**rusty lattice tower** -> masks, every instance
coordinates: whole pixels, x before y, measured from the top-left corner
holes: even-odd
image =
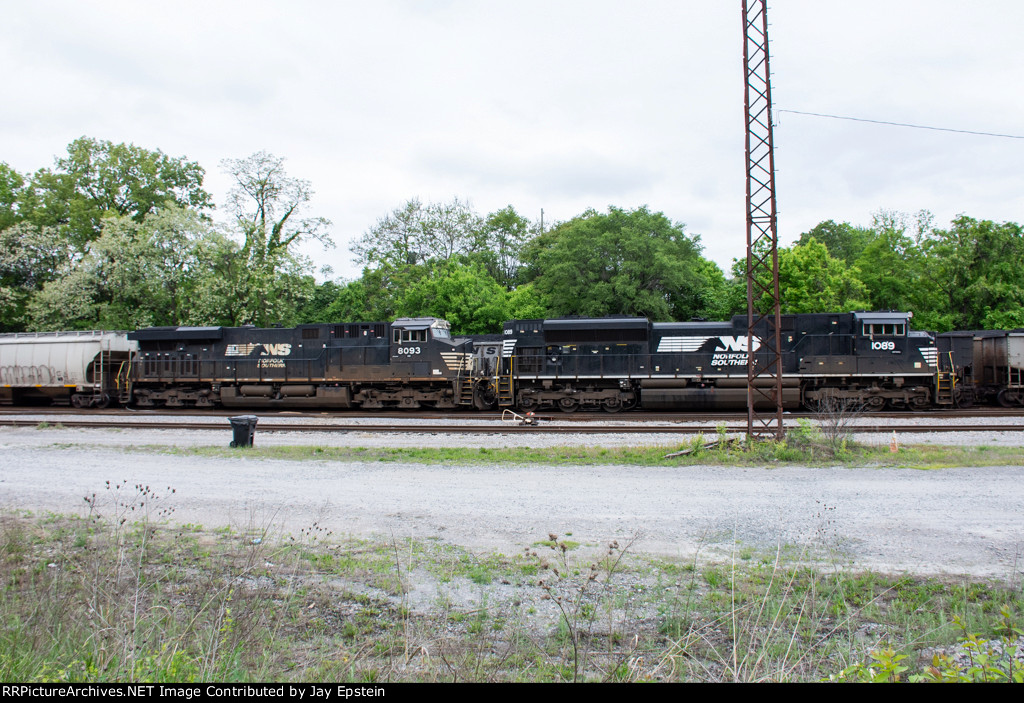
[[[773,436],[780,439],[784,435],[782,420],[782,365],[780,339],[780,304],[777,244],[777,222],[767,11],[767,0],[742,0],[744,28],[744,51],[747,179],[746,184],[747,220],[747,265],[748,367],[747,393],[749,438]]]

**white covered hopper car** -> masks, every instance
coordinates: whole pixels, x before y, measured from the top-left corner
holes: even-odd
[[[114,401],[127,400],[125,383],[129,362],[138,344],[128,340],[125,332],[91,331],[0,334],[0,404],[39,404],[71,405],[78,407],[104,407]]]

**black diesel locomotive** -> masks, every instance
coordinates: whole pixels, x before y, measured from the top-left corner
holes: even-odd
[[[497,397],[522,409],[558,408],[569,413],[581,408],[613,412],[638,406],[647,409],[721,409],[746,407],[748,354],[766,354],[760,340],[772,333],[766,324],[748,341],[746,316],[737,316],[728,322],[651,323],[645,318],[516,320],[505,323],[500,382]],[[937,351],[932,334],[910,330],[910,313],[864,313],[783,315],[780,321],[784,408],[816,407],[824,403],[862,406],[868,409],[918,408],[955,402],[953,384],[938,384]]]
[[[314,324],[290,328],[164,327],[143,329],[127,335],[139,345],[131,371],[131,398],[138,406],[282,408],[455,408],[462,400],[474,404],[473,346],[470,340],[451,338],[448,322],[434,318],[403,318],[391,323]]]

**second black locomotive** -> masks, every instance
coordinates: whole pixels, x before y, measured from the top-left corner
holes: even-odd
[[[505,323],[502,371],[506,402],[524,409],[557,408],[569,413],[578,409],[602,409],[611,412],[638,406],[648,409],[726,409],[746,406],[748,354],[767,354],[761,340],[774,333],[765,323],[748,338],[746,316],[737,316],[727,322],[650,323],[646,318],[516,320]],[[790,408],[827,403],[864,406],[868,409],[917,408],[956,401],[950,393],[942,394],[937,385],[937,351],[932,334],[910,330],[910,313],[863,313],[783,315],[780,323],[784,406]]]

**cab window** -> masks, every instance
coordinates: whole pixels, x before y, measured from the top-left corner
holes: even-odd
[[[863,327],[863,332],[864,336],[872,337],[879,336],[899,337],[906,336],[906,325],[903,323],[865,323]]]
[[[398,329],[394,329],[393,334],[393,339],[394,343],[416,342],[427,342],[427,330],[425,329],[418,330]]]

